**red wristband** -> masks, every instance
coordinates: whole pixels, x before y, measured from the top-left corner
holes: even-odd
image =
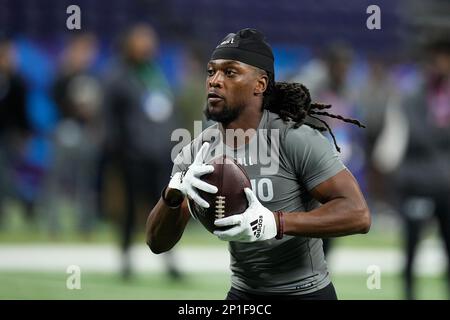
[[[282,211],[276,211],[276,215],[278,216],[278,222],[277,234],[275,238],[278,239],[282,239],[284,234],[284,219],[283,215],[284,215]]]

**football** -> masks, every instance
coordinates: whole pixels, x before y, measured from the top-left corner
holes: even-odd
[[[248,202],[244,190],[245,187],[251,188],[251,183],[244,169],[232,158],[225,156],[221,156],[212,160],[209,164],[214,165],[214,171],[201,177],[202,180],[217,187],[219,192],[213,194],[197,190],[202,198],[209,203],[210,207],[208,209],[200,207],[190,198],[188,204],[190,212],[196,219],[200,221],[207,230],[212,233],[216,230],[227,229],[225,228],[219,228],[214,225],[214,220],[242,213],[248,208]]]

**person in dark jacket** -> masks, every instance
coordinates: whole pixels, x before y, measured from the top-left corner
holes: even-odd
[[[450,115],[450,41],[446,40],[433,41],[427,48],[424,61],[424,79],[415,93],[404,100],[402,109],[408,124],[408,140],[403,161],[395,172],[395,177],[401,196],[401,210],[405,225],[406,262],[404,275],[406,298],[415,299],[413,264],[422,231],[425,224],[434,216],[437,220],[447,256],[450,260]],[[447,265],[447,277],[448,293],[450,298],[450,267]]]
[[[130,250],[138,219],[138,213],[142,211],[149,212],[153,204],[157,202],[160,192],[171,169],[169,165],[171,145],[169,139],[171,133],[177,126],[175,119],[173,99],[168,82],[154,58],[157,50],[157,35],[151,27],[145,24],[137,24],[127,29],[120,42],[120,52],[117,60],[109,70],[106,82],[105,106],[106,132],[106,146],[108,161],[113,162],[123,182],[125,205],[124,211],[121,215],[120,225],[122,257],[123,257],[122,274],[124,278],[129,278],[132,272]],[[173,257],[170,253],[166,258],[169,274],[174,278],[179,278],[180,274],[173,261]]]
[[[33,202],[26,199],[26,197],[21,197],[17,187],[18,182],[15,177],[25,156],[25,150],[32,132],[32,127],[27,115],[26,106],[26,102],[27,90],[25,82],[17,71],[15,64],[16,55],[13,41],[9,38],[0,36],[0,144],[0,223],[1,225],[2,207],[3,200],[7,196],[11,196],[19,198],[24,206],[27,218],[33,218],[34,212],[34,207]]]

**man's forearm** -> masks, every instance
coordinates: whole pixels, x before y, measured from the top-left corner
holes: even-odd
[[[160,199],[148,216],[146,226],[146,241],[153,253],[161,253],[169,250],[178,242],[182,235],[190,216],[186,214],[187,210],[185,207],[185,201],[177,208],[171,208],[161,199]],[[174,197],[166,197],[167,201],[172,201]],[[176,200],[173,202],[177,202],[177,198]]]
[[[370,213],[365,203],[357,204],[353,203],[347,199],[343,198],[337,198],[326,203],[316,209],[309,212],[292,212],[283,215],[284,221],[284,234],[299,236],[322,238],[342,236],[360,233],[367,233],[370,227]]]

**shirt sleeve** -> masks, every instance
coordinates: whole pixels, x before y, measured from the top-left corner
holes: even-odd
[[[296,175],[309,191],[346,168],[340,159],[337,153],[330,143],[319,131],[304,125],[296,129],[292,128],[287,131],[285,139],[285,151],[287,156],[290,160],[290,162]]]

